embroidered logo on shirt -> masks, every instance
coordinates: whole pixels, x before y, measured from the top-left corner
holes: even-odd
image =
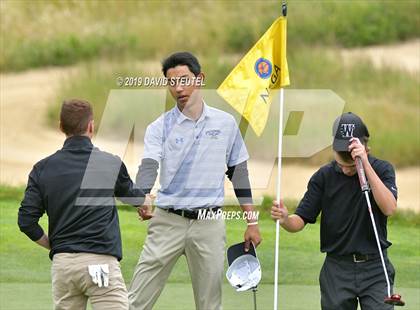
[[[176,138],[175,141],[176,144],[182,144],[184,142],[184,138],[182,137],[178,137],[180,138]]]
[[[219,130],[208,130],[207,132],[206,130],[206,135],[211,137],[211,139],[218,139],[218,135],[222,132]]]

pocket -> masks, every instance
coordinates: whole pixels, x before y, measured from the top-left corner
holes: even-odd
[[[147,234],[148,236],[151,232],[152,228],[154,224],[155,218],[155,216],[153,217],[152,218],[148,220],[147,225]]]
[[[156,207],[154,212],[154,216],[148,221],[147,235],[145,243],[147,242],[149,238],[153,238],[153,240],[162,240],[164,239],[168,229],[171,227],[167,225],[168,218],[164,218],[169,215],[169,213],[163,210]],[[177,216],[179,215],[174,215]]]
[[[60,254],[55,254],[52,261],[51,268],[51,274],[52,278],[62,271],[63,269],[63,263],[60,257],[57,256]]]
[[[146,222],[147,224],[148,230],[149,232],[150,227],[155,224],[158,219],[161,215],[162,210],[159,207],[155,206],[153,210],[153,217],[152,217]]]
[[[224,220],[222,218],[222,225],[223,237],[224,249],[226,246],[227,241],[226,230],[226,224]]]

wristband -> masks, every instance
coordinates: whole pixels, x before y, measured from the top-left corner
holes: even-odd
[[[258,225],[258,221],[256,222],[247,223],[247,226],[253,226]]]

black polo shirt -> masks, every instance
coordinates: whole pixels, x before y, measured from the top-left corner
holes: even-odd
[[[299,215],[306,223],[315,223],[318,216],[321,212],[320,246],[321,252],[331,253],[339,255],[357,254],[370,254],[377,253],[377,247],[365,197],[361,191],[357,174],[351,177],[343,174],[336,162],[332,161],[318,170],[311,178],[308,184],[307,191],[299,204],[295,214]],[[369,161],[378,176],[397,199],[397,190],[395,182],[395,173],[391,163],[369,156]],[[388,248],[391,244],[387,239],[387,217],[380,211],[370,191],[369,195],[382,249]]]
[[[142,204],[144,200],[144,195],[142,191],[134,187],[124,164],[117,156],[104,152],[93,146],[89,138],[84,136],[75,136],[67,138],[62,149],[35,164],[29,176],[28,183],[18,216],[18,224],[21,230],[33,241],[39,240],[44,232],[38,222],[40,217],[46,212],[48,216],[48,234],[51,248],[50,259],[57,253],[73,253],[82,252],[111,255],[122,260],[122,247],[117,209],[115,203],[115,197],[124,202],[136,205]],[[87,167],[92,167],[89,174],[85,174]],[[88,165],[91,155],[92,159]]]

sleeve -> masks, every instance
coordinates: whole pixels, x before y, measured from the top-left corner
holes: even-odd
[[[247,162],[246,161],[232,167],[228,167],[226,174],[233,185],[235,194],[240,204],[240,205],[249,204],[253,204],[252,193],[249,178],[247,166]]]
[[[244,142],[240,131],[237,125],[235,120],[232,117],[233,125],[231,141],[231,142],[228,148],[227,159],[227,165],[228,167],[232,167],[237,165],[249,159],[249,156]]]
[[[145,193],[150,193],[153,187],[157,177],[158,173],[159,163],[155,160],[148,158],[144,158],[139,168],[136,178],[136,185]]]
[[[393,167],[390,163],[386,162],[385,161],[383,167],[381,167],[381,171],[382,172],[378,173],[378,176],[387,188],[388,188],[397,200],[398,197],[398,190],[396,184],[396,180],[395,171]]]
[[[24,197],[18,212],[18,225],[21,231],[25,233],[32,241],[36,241],[40,239],[44,234],[42,227],[38,223],[45,211],[42,195],[40,190],[38,180],[39,182],[38,172],[36,166],[32,170],[28,179],[28,183],[25,192]]]
[[[124,203],[136,206],[143,204],[145,195],[143,191],[139,188],[135,187],[127,171],[125,164],[121,161],[121,166],[115,186],[114,193],[117,199]]]
[[[321,211],[322,207],[322,197],[324,189],[323,179],[320,171],[317,171],[311,178],[308,184],[306,193],[296,209],[295,214],[299,216],[303,219],[305,223],[315,223],[317,218]]]
[[[144,138],[144,150],[143,159],[148,158],[152,159],[158,162],[162,161],[163,155],[163,125],[164,127],[163,120],[159,119],[154,122],[147,127],[146,132]]]

